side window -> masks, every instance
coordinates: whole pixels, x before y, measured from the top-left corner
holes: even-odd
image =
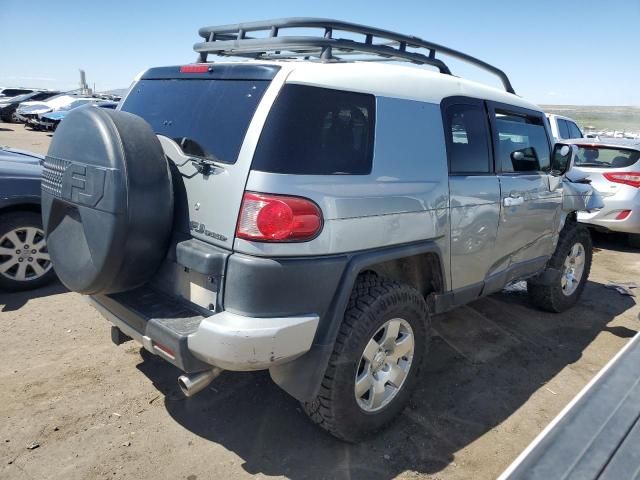
[[[569,130],[569,134],[570,136],[566,138],[582,138],[583,134],[582,133],[575,123],[571,122],[567,122]]]
[[[550,148],[542,117],[511,112],[505,110],[495,109],[495,115],[497,160],[501,166],[503,172],[531,172],[548,171],[550,167]]]
[[[489,148],[487,120],[484,109],[480,105],[466,104],[456,104],[447,108],[445,112],[445,130],[450,174],[488,173],[491,171]]]
[[[252,169],[273,173],[311,175],[368,175],[372,170],[375,123],[375,96],[367,94],[294,84],[287,84],[282,89],[269,114],[253,158]]]
[[[560,139],[564,139],[571,138],[567,122],[565,120],[561,119],[556,119],[558,126],[559,137]]]

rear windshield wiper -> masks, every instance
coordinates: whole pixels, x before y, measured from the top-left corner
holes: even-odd
[[[205,176],[211,174],[213,168],[225,169],[224,163],[212,153],[206,152],[202,146],[198,142],[191,138],[187,137],[176,138],[175,140],[182,150],[185,155],[194,155],[190,159],[197,171]]]

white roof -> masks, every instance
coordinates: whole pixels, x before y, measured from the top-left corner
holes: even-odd
[[[287,76],[286,82],[375,94],[381,96],[422,101],[432,103],[440,103],[443,98],[453,96],[465,96],[501,102],[542,112],[540,107],[504,90],[454,76],[443,74],[420,67],[398,64],[362,61],[326,63],[314,61],[292,60],[290,61],[248,61],[253,63],[279,65]]]

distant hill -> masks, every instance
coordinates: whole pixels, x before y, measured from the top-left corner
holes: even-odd
[[[126,93],[128,89],[124,88],[120,89],[115,89],[106,91],[98,92],[100,94],[109,95],[113,95],[124,96]]]
[[[552,113],[569,117],[577,121],[583,129],[591,126],[598,130],[602,130],[606,129],[630,132],[640,132],[640,107],[628,106],[587,106],[565,105],[542,105],[541,107],[548,113]]]

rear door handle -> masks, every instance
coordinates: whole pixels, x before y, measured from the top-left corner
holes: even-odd
[[[524,197],[522,196],[512,196],[508,197],[503,198],[503,205],[507,207],[509,207],[521,205],[524,203]]]

